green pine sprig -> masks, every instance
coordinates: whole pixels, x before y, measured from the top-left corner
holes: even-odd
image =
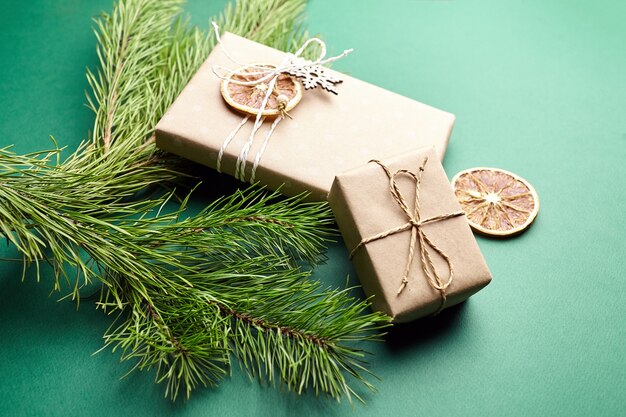
[[[117,318],[105,335],[105,346],[122,351],[122,359],[135,361],[135,369],[156,368],[157,381],[166,383],[166,395],[175,398],[182,393],[188,397],[196,387],[216,385],[229,371],[233,357],[251,377],[272,383],[280,381],[299,394],[309,390],[336,398],[358,397],[355,381],[371,389],[364,352],[357,347],[359,342],[373,340],[389,320],[383,314],[365,312],[369,303],[351,297],[348,290],[327,289],[310,279],[306,266],[320,261],[331,230],[331,217],[326,203],[304,203],[303,196],[280,200],[276,194],[253,188],[216,201],[200,212],[192,215],[187,209],[188,195],[173,209],[174,192],[145,194],[145,190],[174,181],[185,175],[178,160],[155,149],[153,127],[212,49],[215,40],[180,17],[180,0],[121,0],[110,14],[103,14],[95,21],[100,67],[87,75],[91,86],[88,103],[95,114],[93,135],[63,162],[58,148],[27,155],[17,155],[8,148],[0,149],[0,233],[23,254],[25,268],[35,264],[38,279],[40,262],[50,263],[54,270],[54,289],[61,290],[63,280],[71,286],[70,296],[79,301],[81,287],[97,280],[103,284],[98,307]],[[222,28],[282,49],[293,49],[306,36],[300,23],[304,0],[243,0],[227,7],[219,22]]]

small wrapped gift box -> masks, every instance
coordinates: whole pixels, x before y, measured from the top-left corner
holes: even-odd
[[[285,59],[285,53],[226,32],[222,38],[222,47],[216,47],[170,108],[156,126],[156,144],[162,149],[248,181],[252,176],[252,168],[257,161],[254,178],[272,190],[280,187],[284,194],[293,195],[308,191],[312,200],[325,200],[335,175],[366,163],[374,157],[383,158],[423,146],[435,147],[438,158],[443,158],[454,121],[453,115],[329,69],[325,70],[328,75],[343,81],[336,86],[337,96],[319,88],[304,91],[301,100],[289,113],[291,119],[286,118],[271,132],[271,139],[263,143],[273,125],[270,119],[266,120],[256,133],[250,148],[245,153],[243,175],[238,174],[237,166],[241,166],[240,157],[252,130],[252,122],[243,125],[230,140],[226,140],[242,120],[242,115],[230,108],[222,97],[221,80],[215,73],[215,68],[236,67],[231,60],[239,62],[277,65]]]
[[[422,149],[380,162],[376,161],[336,176],[329,195],[329,201],[363,287],[366,294],[372,297],[373,308],[389,315],[397,322],[406,322],[431,314],[463,301],[489,283],[491,275],[444,171],[433,149]]]

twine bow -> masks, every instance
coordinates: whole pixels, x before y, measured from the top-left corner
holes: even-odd
[[[420,193],[421,177],[429,157],[425,157],[416,174],[403,168],[393,173],[383,164],[377,160],[370,161],[378,164],[385,172],[389,179],[389,189],[392,196],[406,216],[408,220],[405,224],[366,238],[362,239],[349,255],[351,259],[362,246],[369,243],[411,229],[411,236],[408,257],[402,278],[401,284],[397,292],[399,296],[407,285],[417,243],[419,240],[419,247],[421,266],[431,287],[440,293],[441,303],[435,314],[439,313],[444,308],[447,297],[447,290],[453,281],[454,272],[451,260],[440,248],[433,243],[423,231],[422,226],[431,223],[437,222],[464,215],[462,211],[421,219],[420,210]],[[404,196],[400,191],[397,182],[397,178],[403,175],[410,177],[415,183],[415,193],[414,208],[411,212]],[[449,271],[449,276],[447,280],[442,279],[434,265],[428,247],[437,253],[447,264]]]
[[[263,65],[248,64],[240,62],[231,56],[222,43],[217,24],[212,22],[217,44],[227,59],[236,64],[254,70],[247,72],[247,76],[259,76],[255,80],[239,80],[229,77],[234,71],[221,65],[214,65],[211,70],[219,79],[245,86],[257,85],[261,83],[266,83],[267,87],[258,111],[253,118],[254,122],[250,133],[237,158],[235,169],[235,178],[245,182],[247,157],[253,143],[256,134],[265,120],[263,113],[267,106],[270,96],[276,89],[278,77],[284,73],[297,73],[308,72],[316,68],[336,61],[351,53],[352,49],[345,50],[342,54],[326,58],[326,44],[318,38],[310,38],[293,54],[286,54],[282,62],[274,67]],[[259,149],[252,165],[250,183],[254,183],[256,179],[256,173],[261,158],[278,123],[286,117],[292,118],[285,110],[286,103],[280,103],[284,98],[278,95],[279,107],[282,116],[275,119]],[[253,116],[248,115],[232,130],[223,143],[218,153],[216,167],[218,172],[221,172],[221,161],[227,147],[239,131]],[[301,58],[307,49],[316,45],[319,49],[318,57],[311,61]],[[323,87],[328,91],[333,91],[327,87]],[[330,83],[336,83],[341,81],[335,80]]]
[[[307,39],[295,53],[287,53],[281,63],[273,68],[269,68],[263,65],[258,65],[240,62],[230,55],[224,47],[222,43],[217,24],[213,21],[212,24],[218,45],[226,57],[235,64],[256,70],[248,72],[247,75],[261,76],[251,81],[241,80],[236,80],[229,77],[233,70],[220,65],[214,65],[212,68],[213,73],[222,80],[227,79],[233,83],[246,86],[256,85],[260,83],[272,83],[281,73],[289,73],[309,70],[332,63],[346,56],[354,50],[352,48],[345,50],[339,55],[326,58],[327,48],[325,43],[320,39],[315,37]],[[317,57],[311,60],[307,60],[302,57],[307,49],[317,45],[318,51]],[[270,87],[268,95],[272,92]],[[260,110],[265,109],[262,105]]]

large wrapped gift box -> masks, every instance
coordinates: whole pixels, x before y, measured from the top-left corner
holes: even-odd
[[[371,162],[336,177],[329,195],[329,201],[353,261],[358,276],[367,295],[372,297],[373,308],[388,314],[397,322],[404,322],[435,313],[465,300],[490,282],[491,275],[445,173],[433,149],[422,149],[379,162]]]
[[[424,146],[434,147],[438,158],[443,158],[454,121],[453,115],[338,72],[328,70],[329,74],[344,80],[337,87],[338,95],[331,94],[319,88],[305,91],[301,102],[289,112],[293,119],[286,119],[280,123],[272,134],[258,165],[255,178],[270,189],[280,188],[285,195],[294,195],[306,191],[311,192],[311,200],[325,200],[335,175],[363,164],[374,157],[383,158]],[[242,121],[242,115],[230,109],[224,101],[220,92],[221,80],[213,73],[213,66],[218,65],[235,69],[223,50],[239,62],[278,64],[284,59],[285,53],[226,32],[222,38],[223,48],[216,47],[156,126],[157,147],[216,169],[218,154],[230,132]],[[237,158],[253,124],[248,122],[237,134],[224,150],[220,171],[234,175]],[[247,165],[246,179],[250,178],[250,168],[272,123],[266,121],[258,132],[246,159]]]

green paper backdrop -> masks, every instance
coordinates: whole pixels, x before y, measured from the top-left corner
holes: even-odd
[[[335,53],[352,46],[356,51],[334,67],[372,83],[454,113],[457,120],[444,165],[449,175],[473,166],[497,166],[517,173],[532,182],[541,196],[541,210],[535,223],[526,234],[505,241],[477,238],[494,276],[492,284],[462,305],[441,314],[392,330],[386,343],[370,345],[372,369],[381,379],[378,393],[366,395],[367,405],[347,405],[258,386],[237,371],[217,389],[198,391],[190,401],[173,403],[163,398],[163,387],[154,385],[151,373],[136,373],[121,381],[126,368],[110,350],[91,356],[102,344],[101,336],[111,321],[86,300],[77,312],[75,304],[50,295],[50,280],[20,282],[21,265],[0,262],[0,416],[161,416],[252,415],[467,416],[611,416],[626,415],[625,189],[626,183],[626,1],[528,1],[312,0],[308,8],[308,25],[313,33],[321,33]],[[16,151],[27,152],[50,147],[49,134],[72,150],[85,136],[93,121],[84,104],[85,67],[97,64],[90,18],[102,10],[111,10],[110,0],[34,0],[23,2],[3,0],[0,15],[0,146],[16,143]],[[315,271],[318,278],[340,287],[352,270],[341,242],[329,247],[329,262]],[[195,22],[206,27],[209,16],[223,8],[224,1],[192,0],[187,7]],[[221,190],[235,187],[234,181],[207,172],[207,183]],[[16,256],[15,250],[1,246],[0,257]]]

